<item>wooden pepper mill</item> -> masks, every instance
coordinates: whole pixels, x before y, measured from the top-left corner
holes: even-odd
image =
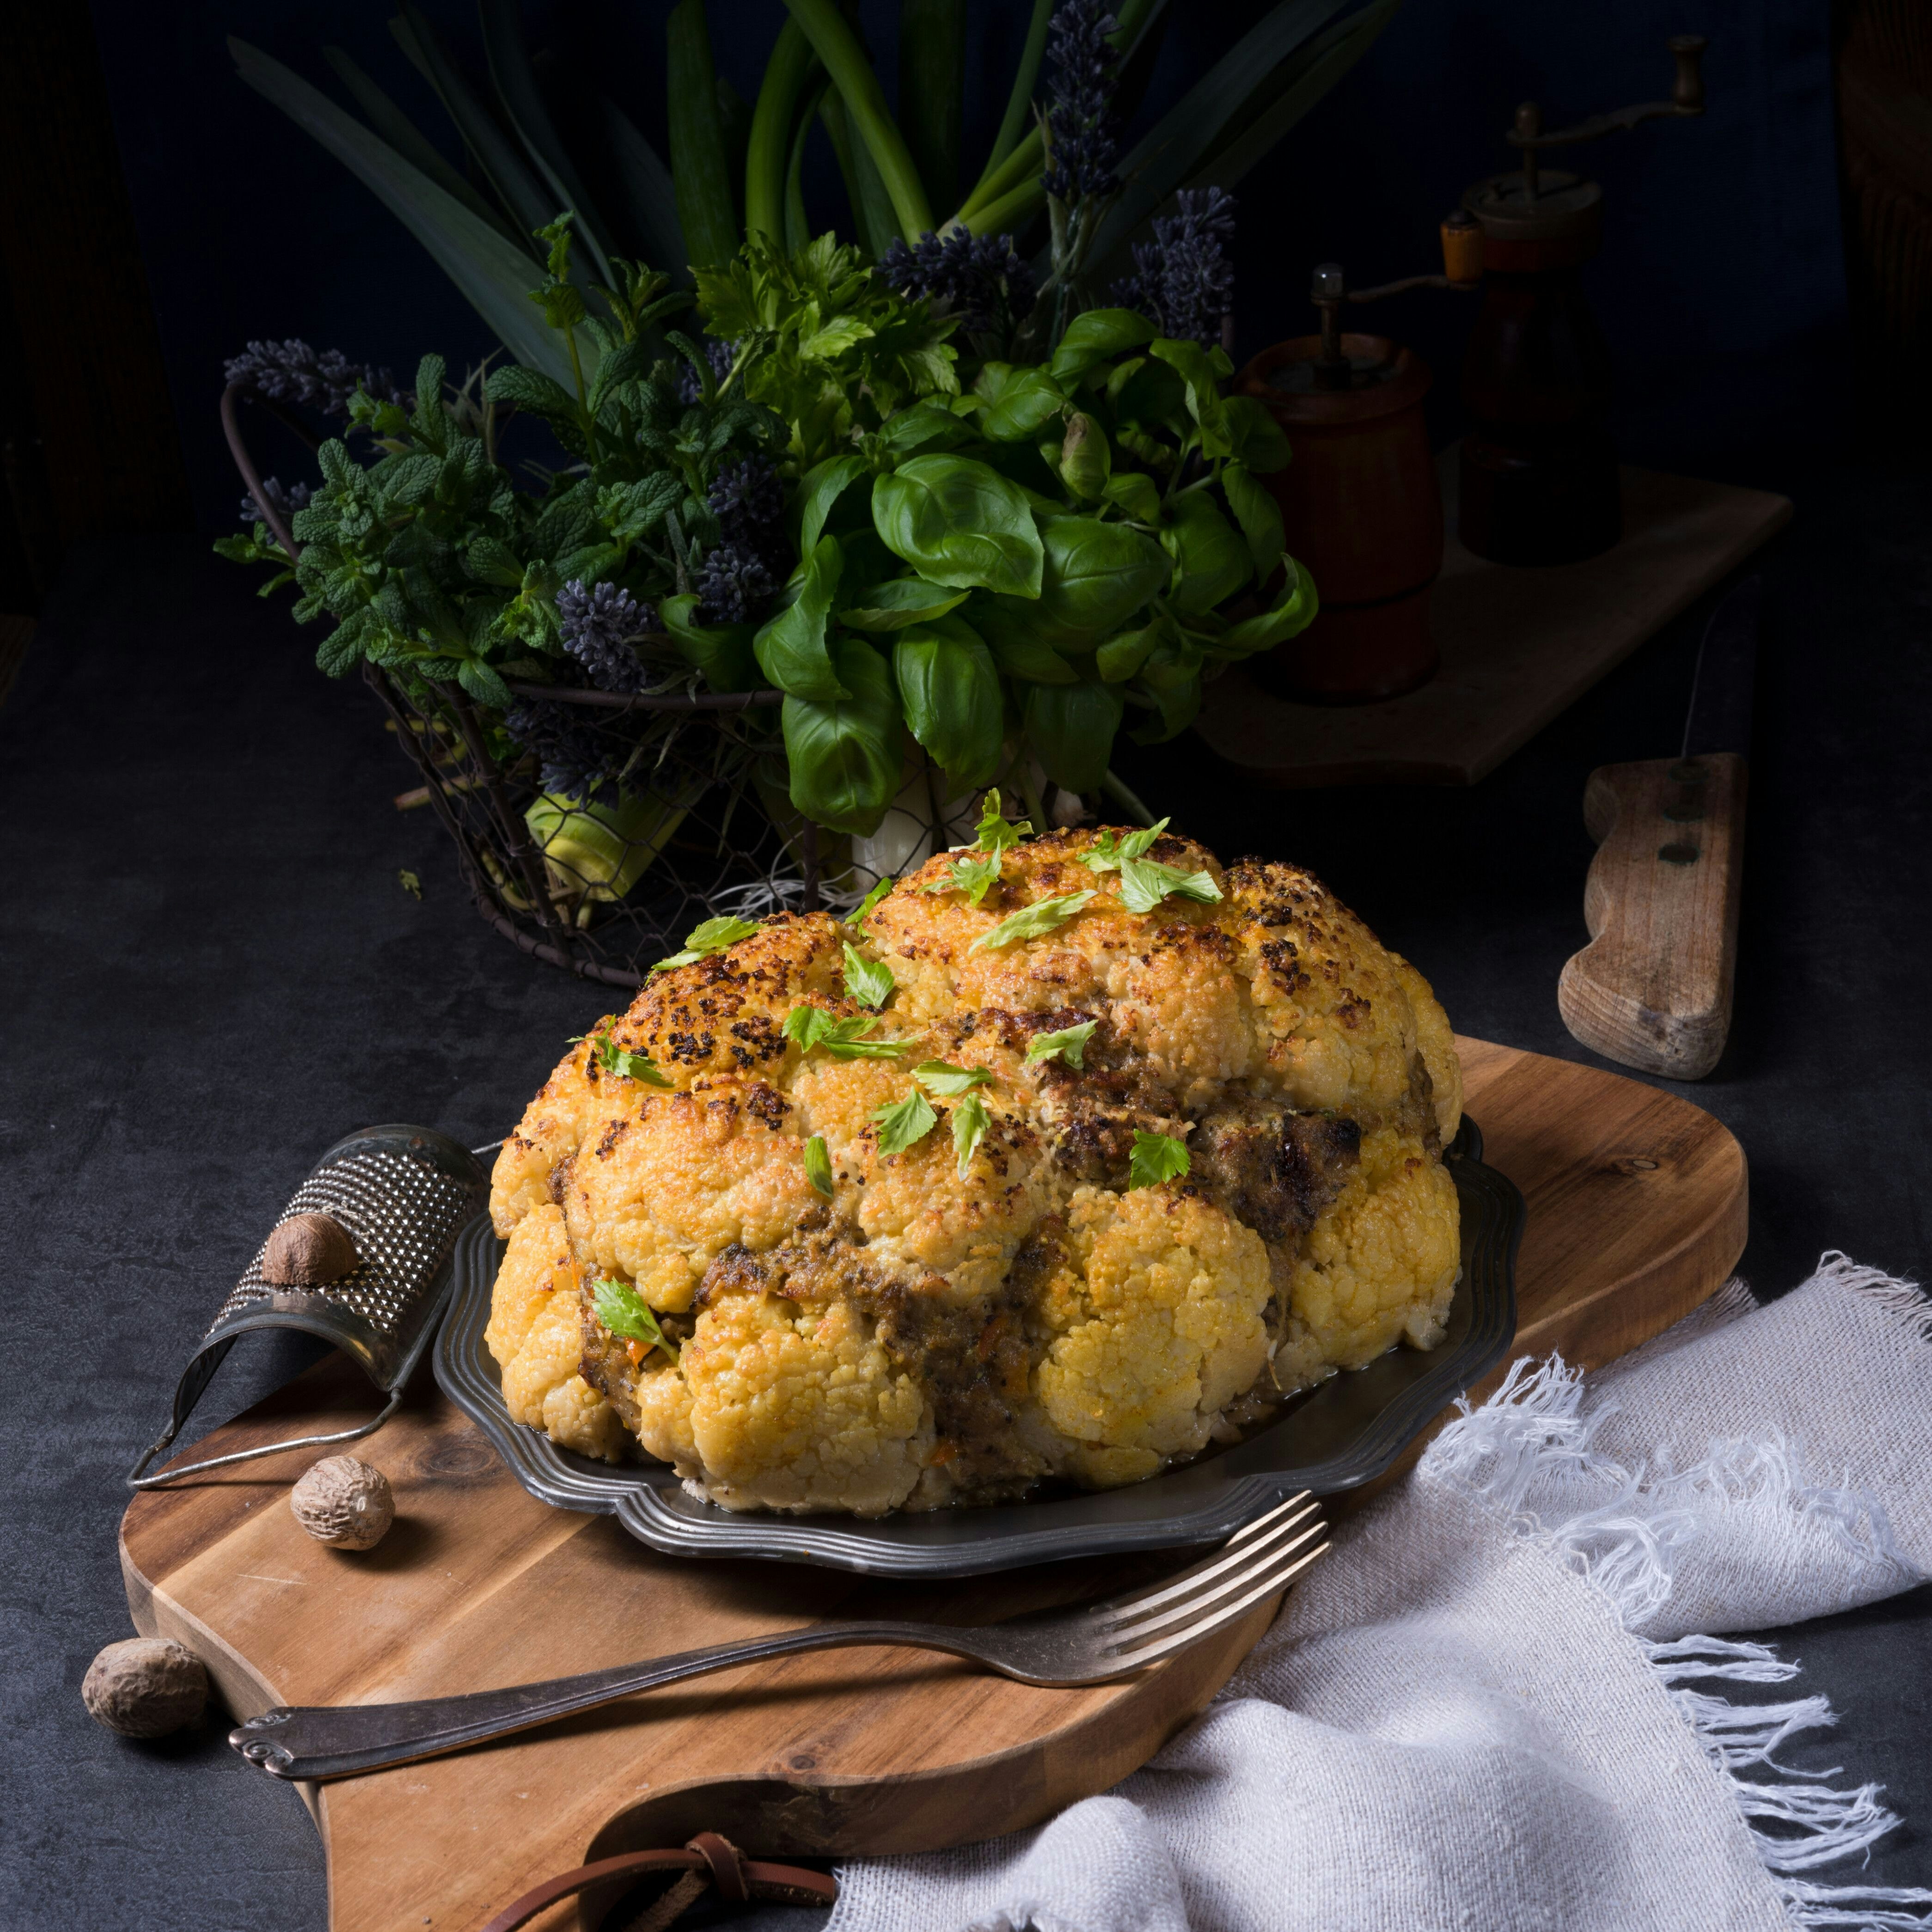
[[[1523,104],[1506,139],[1522,154],[1522,169],[1476,182],[1462,196],[1462,208],[1481,232],[1484,300],[1465,358],[1462,393],[1474,422],[1461,448],[1460,538],[1472,554],[1504,564],[1559,564],[1595,554],[1615,544],[1622,532],[1617,455],[1604,423],[1612,386],[1610,354],[1580,288],[1577,270],[1598,251],[1603,190],[1593,180],[1540,166],[1543,151],[1592,141],[1653,118],[1701,115],[1704,107],[1701,36],[1676,36],[1667,43],[1677,64],[1672,98],[1602,113],[1566,128],[1546,133],[1537,104]]]

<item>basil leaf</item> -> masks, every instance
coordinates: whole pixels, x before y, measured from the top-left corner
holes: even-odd
[[[944,437],[958,442],[971,435],[971,428],[947,408],[932,400],[922,400],[896,412],[882,424],[878,435],[881,446],[893,452],[910,452]]]
[[[1255,568],[1243,539],[1203,490],[1184,493],[1170,504],[1171,520],[1161,532],[1160,539],[1176,565],[1171,602],[1182,614],[1195,614],[1210,610],[1252,580]]]
[[[793,806],[806,817],[830,830],[863,836],[874,830],[900,786],[902,726],[898,698],[886,660],[869,645],[856,638],[838,638],[833,643],[831,657],[839,680],[850,698],[822,703],[787,695],[782,707],[782,726]]]
[[[849,925],[856,925],[862,922],[880,902],[890,894],[897,881],[889,876],[878,880],[860,903],[844,916],[844,923]]]
[[[976,1087],[991,1083],[993,1076],[988,1069],[980,1066],[966,1068],[937,1060],[922,1064],[914,1070],[914,1078],[933,1094],[948,1098],[966,1094]]]
[[[686,660],[700,670],[713,691],[728,693],[747,692],[757,687],[759,680],[752,644],[755,627],[748,624],[712,627],[698,625],[693,614],[700,599],[696,593],[686,593],[661,600],[658,608],[661,622]]]
[[[827,644],[827,626],[843,564],[842,550],[837,538],[825,535],[804,557],[786,586],[793,600],[758,631],[753,645],[758,666],[770,683],[792,697],[824,702],[850,698],[854,694],[839,681]]]
[[[1166,623],[1158,620],[1139,629],[1118,634],[1100,646],[1095,654],[1095,668],[1103,681],[1110,683],[1125,682],[1136,676],[1167,632]]]
[[[1065,410],[1070,398],[1046,368],[1028,367],[1006,383],[998,397],[981,413],[977,426],[987,439],[998,442],[1020,442],[1031,438],[1045,424]]]
[[[1030,683],[1067,685],[1079,682],[1079,672],[1035,631],[1031,605],[1018,599],[1002,599],[979,603],[974,607],[974,621],[999,668],[1010,677]]]
[[[1300,633],[1316,616],[1319,607],[1316,585],[1306,570],[1284,552],[1281,560],[1286,574],[1284,584],[1268,610],[1236,623],[1214,639],[1213,647],[1218,655],[1243,656],[1275,645]]]
[[[881,962],[868,962],[848,941],[844,944],[844,980],[848,994],[864,1005],[878,1010],[896,988],[896,979],[890,969]]]
[[[1192,722],[1202,706],[1202,652],[1186,639],[1164,639],[1148,657],[1129,689],[1156,713],[1154,718],[1136,726],[1130,735],[1138,744],[1159,743],[1172,739]]]
[[[1124,860],[1140,859],[1162,834],[1171,820],[1166,816],[1151,826],[1140,828],[1124,836],[1114,828],[1104,828],[1098,833],[1094,846],[1081,857],[1080,862],[1096,873],[1118,872]]]
[[[994,608],[1033,636],[1058,647],[1087,650],[1118,628],[1153,597],[1168,587],[1174,566],[1160,542],[1125,522],[1102,523],[1090,517],[1060,514],[1040,520],[1043,554],[1040,590],[1036,600],[998,599]]]
[[[804,1169],[808,1181],[815,1190],[829,1199],[834,1195],[833,1179],[826,1143],[823,1136],[814,1135],[807,1140],[804,1153]]]
[[[1116,472],[1110,476],[1102,493],[1103,500],[1121,511],[1126,516],[1142,524],[1157,525],[1160,519],[1161,490],[1155,479],[1142,472]]]
[[[976,844],[980,850],[998,854],[1034,835],[1030,820],[1008,821],[1003,815],[1003,800],[998,788],[988,789],[982,802],[982,812],[976,828]]]
[[[1178,896],[1202,903],[1219,902],[1223,896],[1219,886],[1204,869],[1189,874],[1157,862],[1132,857],[1124,859],[1120,867],[1122,901],[1129,910],[1139,914],[1150,912],[1167,897]]]
[[[1040,594],[1042,556],[1041,541],[1024,492],[983,463],[950,454],[916,458],[875,482],[872,503],[874,527],[886,546],[930,581],[958,588],[981,588],[1031,598]]]
[[[991,886],[998,879],[1001,871],[1000,855],[996,851],[954,859],[950,874],[921,888],[925,893],[933,894],[950,890],[962,890],[975,906],[981,903]]]
[[[1080,912],[1096,895],[1090,890],[1049,898],[1021,909],[973,941],[970,950],[1000,949],[1018,941],[1041,937],[1059,927]]]
[[[1108,398],[1114,406],[1117,424],[1130,422],[1165,425],[1177,420],[1185,422],[1186,386],[1174,369],[1162,361],[1138,358],[1116,369],[1108,385]]]
[[[1219,389],[1220,373],[1208,350],[1194,340],[1161,338],[1149,344],[1150,354],[1175,370],[1184,386],[1188,411],[1200,428],[1202,452],[1210,457],[1226,457],[1235,454],[1233,436]]]
[[[1051,778],[1069,791],[1086,792],[1097,790],[1106,776],[1124,707],[1121,688],[1115,685],[1084,682],[1069,686],[1036,685],[1027,688],[1022,710],[1028,739]]]
[[[1004,700],[998,668],[986,644],[968,626],[956,619],[942,619],[938,622],[902,632],[893,648],[892,667],[907,728],[958,788],[968,790],[987,782],[999,768],[1004,730]]]
[[[673,1084],[650,1058],[620,1048],[607,1036],[601,1036],[598,1052],[600,1061],[607,1070],[622,1077],[668,1090]]]
[[[1029,1042],[1024,1063],[1033,1064],[1059,1057],[1065,1064],[1077,1070],[1084,1069],[1084,1052],[1098,1023],[1097,1020],[1082,1022],[1057,1031],[1035,1034]]]
[[[1066,490],[1075,497],[1090,503],[1101,498],[1111,476],[1112,451],[1106,433],[1095,418],[1082,410],[1070,414],[1060,444],[1051,460]],[[1042,454],[1044,458],[1052,446],[1042,446]]]
[[[1280,508],[1271,491],[1262,484],[1240,463],[1231,461],[1223,465],[1219,478],[1247,544],[1256,581],[1264,583],[1273,571],[1283,546],[1283,524]]]
[[[952,1111],[952,1133],[959,1178],[963,1180],[968,1177],[972,1155],[985,1138],[989,1124],[989,1117],[983,1100],[976,1094],[970,1094]]]
[[[1130,1157],[1130,1191],[1186,1176],[1191,1165],[1189,1151],[1180,1139],[1137,1130]]]
[[[597,1318],[610,1333],[624,1339],[640,1342],[662,1350],[674,1364],[679,1360],[679,1348],[664,1334],[654,1312],[632,1286],[610,1276],[597,1281],[592,1293]]]
[[[869,632],[890,632],[944,615],[965,601],[968,592],[928,583],[918,577],[902,577],[873,585],[856,593],[855,601],[838,612],[838,622],[847,627]]]
[[[800,482],[800,520],[799,547],[801,555],[809,555],[817,545],[831,512],[842,494],[867,471],[865,460],[856,453],[830,458],[815,466]]]
[[[1077,316],[1067,328],[1052,358],[1051,374],[1061,383],[1070,386],[1099,364],[1152,342],[1156,332],[1153,325],[1138,312],[1123,308],[1089,310]]]
[[[904,1100],[877,1108],[870,1118],[878,1130],[878,1144],[881,1154],[888,1156],[900,1154],[924,1138],[937,1124],[937,1114],[922,1094],[916,1088]]]
[[[1224,398],[1222,405],[1229,430],[1234,456],[1250,471],[1257,474],[1270,473],[1287,466],[1292,458],[1291,444],[1278,419],[1261,400],[1250,396]]]
[[[761,929],[758,923],[730,916],[720,916],[704,921],[686,936],[685,950],[656,963],[651,970],[655,972],[692,963],[703,957],[723,950],[742,939],[752,936]]]

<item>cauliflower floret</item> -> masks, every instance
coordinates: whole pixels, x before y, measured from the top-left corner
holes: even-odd
[[[1457,1203],[1439,1152],[1460,1120],[1460,1076],[1448,1023],[1426,982],[1304,871],[1254,860],[1228,868],[1184,838],[1159,836],[1142,856],[1166,873],[1128,872],[1093,832],[1067,830],[1012,846],[979,904],[952,882],[956,854],[938,855],[850,927],[824,914],[778,915],[726,950],[654,976],[628,1009],[562,1060],[498,1159],[492,1211],[510,1238],[488,1329],[511,1413],[574,1448],[614,1458],[630,1438],[728,1508],[880,1513],[1013,1498],[1049,1474],[1102,1488],[1139,1480],[1268,1418],[1283,1391],[1442,1333],[1457,1271]],[[662,1321],[662,1348],[604,1329],[589,1286],[604,1275],[634,1288]],[[1192,1149],[1184,1179],[1136,1187],[1132,1150],[1149,1133]],[[880,1115],[924,1094],[932,1124],[910,1144],[882,1154]],[[806,1050],[784,1028],[800,1005],[849,1028]],[[1171,894],[1136,912],[1128,892],[1201,873],[1221,897]],[[1014,915],[1054,898],[1070,902],[1002,945],[983,943]],[[846,983],[847,948],[890,972],[885,991]],[[618,1071],[608,1046],[654,1063],[658,1080]],[[933,1060],[987,1076],[962,1091]]]
[[[1198,1453],[1220,1409],[1256,1381],[1266,1360],[1267,1336],[1261,1315],[1270,1294],[1269,1258],[1259,1236],[1216,1208],[1168,1184],[1119,1196],[1089,1186],[1075,1192],[1067,1217],[1067,1244],[1078,1276],[1056,1283],[1052,1295],[1058,1335],[1038,1372],[1038,1393],[1049,1420],[1074,1442],[1139,1453],[1125,1458],[1082,1458],[1090,1480],[1136,1480],[1135,1473],[1114,1478],[1098,1473],[1117,1464],[1144,1475],[1160,1458]]]
[[[1289,1321],[1274,1364],[1276,1378],[1285,1390],[1306,1385],[1333,1370],[1363,1366],[1402,1340],[1418,1348],[1431,1348],[1441,1337],[1460,1267],[1458,1207],[1454,1182],[1440,1163],[1429,1159],[1419,1139],[1387,1130],[1364,1137],[1359,1162],[1332,1208],[1315,1224],[1291,1275]]]
[[[830,1508],[875,1516],[896,1508],[910,1493],[934,1447],[926,1400],[910,1377],[894,1370],[884,1348],[850,1302],[802,1306],[771,1295],[738,1293],[704,1310],[680,1362],[690,1393],[689,1424],[694,1451],[704,1466],[709,1498],[728,1508],[802,1512]]]
[[[500,1367],[504,1402],[513,1420],[544,1430],[563,1446],[602,1460],[620,1460],[626,1436],[621,1420],[604,1397],[592,1389],[578,1368],[581,1356],[578,1267],[568,1243],[561,1210],[548,1202],[524,1216],[512,1234],[496,1286],[485,1341]]]

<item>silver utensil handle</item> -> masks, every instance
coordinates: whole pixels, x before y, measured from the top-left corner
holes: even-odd
[[[948,1630],[927,1625],[882,1621],[836,1624],[702,1648],[581,1676],[438,1699],[382,1704],[272,1708],[232,1730],[228,1742],[246,1760],[273,1777],[288,1780],[324,1780],[349,1776],[442,1754],[533,1726],[638,1692],[780,1654],[880,1643],[916,1647],[976,1658],[964,1642],[950,1642]]]

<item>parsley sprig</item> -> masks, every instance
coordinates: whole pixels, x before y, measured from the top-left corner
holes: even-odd
[[[613,1334],[662,1350],[675,1365],[680,1360],[679,1347],[664,1334],[656,1314],[632,1286],[614,1278],[604,1277],[596,1282],[593,1294],[595,1310],[599,1322]]]
[[[948,1098],[966,1094],[976,1087],[991,1083],[993,1076],[989,1070],[983,1066],[965,1067],[940,1060],[929,1060],[914,1069],[914,1078],[932,1094]]]
[[[1186,1176],[1190,1169],[1190,1157],[1185,1144],[1177,1138],[1137,1130],[1130,1157],[1130,1191]]]
[[[984,1101],[977,1093],[971,1093],[952,1110],[952,1132],[959,1177],[963,1181],[968,1172],[972,1155],[986,1136],[990,1120]]]
[[[868,1036],[878,1022],[876,1018],[861,1015],[837,1018],[820,1006],[802,1005],[791,1009],[783,1024],[784,1035],[799,1046],[801,1053],[807,1054],[818,1048],[838,1058],[897,1059],[908,1050],[908,1042],[897,1040],[874,1040]]]
[[[843,949],[844,985],[850,997],[876,1010],[882,1007],[896,986],[895,976],[885,964],[866,960],[850,942],[844,943]]]
[[[760,929],[758,923],[732,916],[719,916],[703,922],[687,935],[684,950],[657,962],[651,970],[654,973],[693,963],[702,958],[725,950],[740,940],[752,936]]]
[[[1110,827],[1100,834],[1093,848],[1082,856],[1081,862],[1097,874],[1120,873],[1121,900],[1128,910],[1138,914],[1150,912],[1168,897],[1180,897],[1204,904],[1218,902],[1224,896],[1210,874],[1202,869],[1190,873],[1144,856],[1170,823],[1166,817],[1154,825],[1122,836]]]
[[[650,1058],[620,1048],[608,1031],[601,1030],[593,1035],[573,1036],[570,1043],[581,1043],[587,1039],[594,1042],[593,1052],[597,1063],[605,1072],[659,1088],[669,1088],[674,1084],[666,1077]]]
[[[833,1196],[833,1180],[827,1144],[823,1136],[814,1135],[807,1140],[804,1155],[804,1167],[808,1180],[814,1190],[829,1199]]]
[[[1034,1064],[1059,1057],[1065,1064],[1077,1070],[1084,1069],[1084,1052],[1099,1022],[1095,1020],[1082,1022],[1056,1031],[1037,1034],[1030,1040],[1024,1058],[1026,1064]]]
[[[1000,949],[1018,941],[1038,938],[1053,931],[1082,910],[1097,895],[1090,890],[1051,897],[1020,909],[974,940],[970,950]]]
[[[976,906],[982,902],[988,890],[1000,878],[1004,851],[1032,835],[1030,821],[1010,822],[1003,817],[1000,792],[993,788],[986,795],[974,844],[954,858],[950,873],[922,888],[928,894],[959,890]]]
[[[938,1116],[923,1094],[916,1086],[902,1100],[880,1107],[870,1117],[878,1130],[878,1143],[882,1155],[890,1156],[902,1153],[922,1139],[936,1124]]]
[[[897,881],[890,876],[878,880],[858,904],[843,917],[846,925],[856,925],[861,922],[880,902],[890,895]]]

